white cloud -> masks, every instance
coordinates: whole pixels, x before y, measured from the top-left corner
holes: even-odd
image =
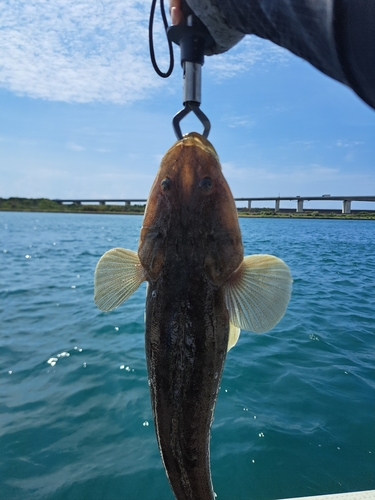
[[[83,146],[70,142],[68,144],[67,142],[66,148],[72,151],[78,151],[76,152],[84,151],[85,149]]]
[[[289,52],[282,48],[266,40],[261,39],[254,36],[247,36],[236,46],[228,52],[214,57],[206,58],[206,62],[209,73],[215,76],[215,79],[219,81],[233,77],[239,73],[243,73],[256,64],[266,70],[270,64],[288,64],[291,56]]]
[[[251,117],[248,115],[240,115],[234,116],[230,115],[226,115],[222,117],[222,121],[227,123],[230,128],[235,128],[239,127],[250,128],[255,126],[256,122],[253,117]]]
[[[115,169],[110,165],[104,165],[102,171],[93,170],[89,175],[84,171],[80,171],[76,167],[74,177],[74,182],[72,182],[72,172],[69,166],[56,164],[52,165],[46,163],[41,166],[35,165],[32,169],[20,167],[16,170],[12,168],[3,168],[3,174],[7,181],[2,187],[1,196],[5,198],[12,196],[27,197],[42,197],[67,199],[68,198],[85,198],[89,199],[102,198],[114,199],[133,198],[145,199],[155,176],[139,171],[128,170],[121,173],[109,173]]]
[[[148,21],[150,0],[103,0],[99,2],[94,0],[19,0],[0,3],[0,21],[2,28],[0,32],[0,86],[18,94],[42,99],[84,103],[93,101],[112,102],[122,104],[149,97],[164,81],[155,74],[149,59],[148,46]],[[285,61],[288,57],[286,51],[264,41],[251,37],[246,39],[227,54],[206,59],[210,72],[215,74],[215,78],[226,78],[247,70],[251,65]],[[168,61],[167,43],[161,22],[157,20],[154,27],[155,45],[158,52],[158,61],[162,67],[167,67]],[[176,56],[178,67],[178,48]]]
[[[144,0],[136,2],[128,0],[121,1],[107,0],[100,2],[89,0],[56,0],[52,1],[38,0],[20,0],[0,6],[0,20],[2,27],[0,34],[0,85],[16,93],[25,94],[32,97],[72,102],[108,101],[124,103],[144,97],[147,92],[160,84],[160,80],[153,72],[148,56],[147,33],[147,21],[150,1]],[[156,29],[156,37],[158,40],[160,30]]]
[[[256,168],[238,166],[235,162],[229,161],[222,164],[223,172],[229,183],[235,197],[258,196],[276,196],[279,192],[282,196],[297,195],[306,196],[327,193],[339,195],[347,194],[355,188],[355,194],[368,195],[368,186],[373,182],[372,175],[364,173],[352,172],[346,172],[342,167],[328,166],[317,164],[298,165],[290,168],[286,167],[281,167],[277,170],[266,165],[260,165]]]
[[[365,143],[362,141],[353,141],[343,140],[339,139],[341,140],[337,140],[335,144],[337,147],[341,147],[348,148],[354,147],[359,145],[363,145]]]
[[[326,167],[315,164],[295,166],[290,168],[286,167],[279,167],[279,169],[271,168],[267,164],[257,167],[239,167],[233,162],[228,161],[222,164],[224,174],[228,179],[244,181],[244,180],[261,183],[265,185],[275,182],[290,183],[307,185],[311,182],[320,181],[325,182],[329,180],[336,180],[342,177],[342,172],[337,168]]]
[[[95,151],[100,153],[102,154],[111,153],[112,151],[112,150],[104,148],[98,148],[96,149],[95,150]]]

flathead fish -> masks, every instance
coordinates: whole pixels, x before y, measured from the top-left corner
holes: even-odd
[[[175,143],[164,156],[149,195],[140,236],[138,252],[117,248],[107,251],[98,262],[95,273],[95,303],[103,312],[114,309],[131,296],[143,281],[147,281],[145,344],[148,374],[156,436],[166,472],[176,500],[213,500],[215,496],[211,480],[209,446],[211,424],[227,351],[237,343],[241,329],[263,333],[274,327],[283,316],[290,298],[292,280],[288,266],[277,257],[266,255],[243,256],[243,246],[235,203],[229,187],[223,175],[217,153],[208,140],[196,133],[190,133]]]

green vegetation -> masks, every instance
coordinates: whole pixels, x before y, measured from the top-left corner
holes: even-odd
[[[375,220],[375,212],[369,212],[365,211],[359,212],[354,212],[350,214],[344,214],[337,212],[330,212],[326,211],[320,212],[316,210],[310,211],[306,210],[301,213],[297,213],[294,211],[285,211],[275,212],[274,209],[263,207],[265,208],[252,208],[250,212],[247,208],[240,207],[242,208],[238,208],[238,213],[239,217],[262,218],[298,218],[303,219],[307,218],[330,219],[366,219]]]
[[[68,204],[62,204],[55,201],[44,198],[33,199],[23,198],[12,198],[6,199],[0,198],[0,211],[12,211],[35,212],[48,212],[71,213],[97,213],[142,214],[144,213],[145,205],[98,205],[93,205],[72,203]]]
[[[66,204],[62,204],[55,201],[44,198],[33,199],[12,197],[8,199],[0,198],[0,211],[44,212],[74,213],[127,214],[143,214],[145,209],[145,204],[141,205],[93,205],[72,203]],[[302,213],[297,213],[293,211],[287,212],[282,211],[276,213],[272,208],[252,208],[250,212],[247,208],[240,207],[237,214],[242,217],[273,218],[293,218],[346,219],[370,219],[375,220],[375,212],[369,212],[365,211],[348,214],[343,214],[335,212],[306,211]]]

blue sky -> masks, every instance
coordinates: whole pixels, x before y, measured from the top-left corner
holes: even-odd
[[[0,4],[0,172],[0,197],[97,198],[146,198],[162,156],[175,140],[171,124],[172,117],[182,106],[182,77],[179,62],[179,49],[174,49],[177,62],[172,78],[163,80],[154,73],[148,55],[147,27],[150,1],[78,0],[19,0]],[[203,70],[203,89],[202,108],[212,122],[210,138],[221,159],[224,172],[235,197],[257,196],[360,195],[375,195],[375,112],[360,100],[351,90],[321,74],[307,63],[271,43],[249,36],[227,54],[206,58]],[[167,47],[160,23],[156,28],[156,45],[160,60],[167,64]],[[193,118],[182,121],[182,132],[201,131],[201,125]],[[364,204],[363,208],[374,208],[372,204]]]

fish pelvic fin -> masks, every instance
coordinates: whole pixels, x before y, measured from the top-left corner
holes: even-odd
[[[245,257],[241,265],[230,278],[225,287],[225,298],[230,318],[230,322],[236,327],[257,333],[267,332],[273,328],[283,317],[291,296],[292,280],[289,267],[280,259],[274,256],[260,254]],[[235,344],[239,335],[233,344],[228,343],[228,350]]]
[[[229,334],[228,341],[227,352],[236,344],[240,335],[240,328],[234,325],[234,324],[230,322],[229,329]]]
[[[145,279],[145,273],[136,252],[120,248],[115,248],[106,252],[100,259],[96,267],[94,278],[94,302],[100,310],[107,312],[116,308],[131,296]]]

